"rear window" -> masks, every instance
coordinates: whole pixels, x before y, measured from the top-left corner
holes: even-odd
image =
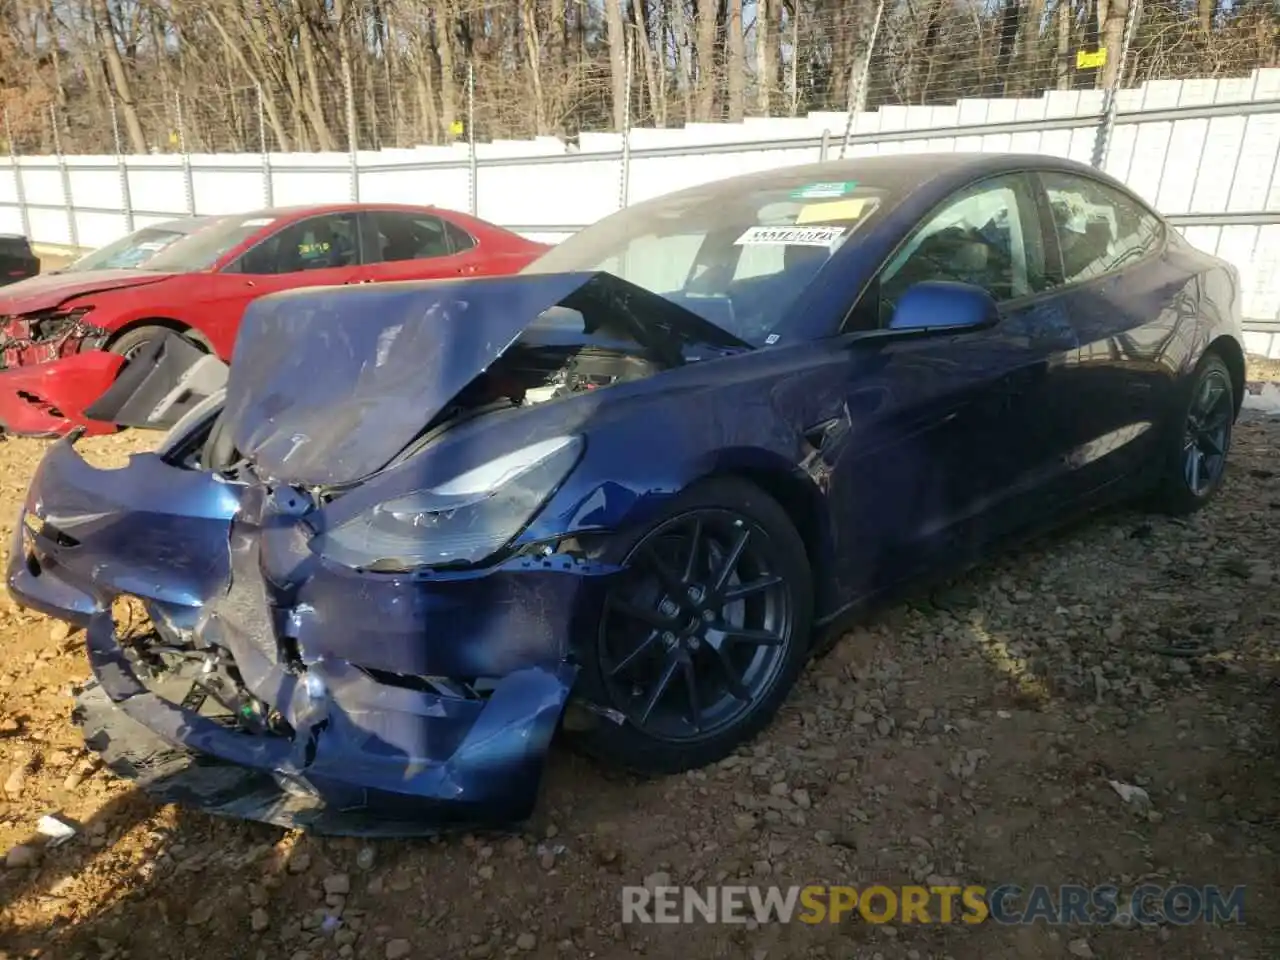
[[[31,252],[29,243],[26,237],[5,236],[0,238],[0,253],[10,256],[29,256]]]

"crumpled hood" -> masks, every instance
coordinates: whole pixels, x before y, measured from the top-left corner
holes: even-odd
[[[305,485],[347,484],[375,472],[405,447],[456,394],[508,348],[533,319],[586,282],[590,275],[563,274],[300,290],[259,299],[247,309],[238,334],[228,379],[224,420],[237,449],[252,461],[262,477]]]
[[[680,343],[700,342],[729,347],[746,346],[731,335],[677,305],[606,273],[559,273],[304,289],[261,298],[250,305],[241,323],[228,378],[224,423],[235,446],[265,479],[307,486],[344,485],[373,474],[403,450],[463,388],[497,359],[547,309],[560,303],[583,311],[588,328],[605,321],[619,324],[644,345],[676,350]]]
[[[153,284],[170,278],[174,274],[162,273],[151,273],[134,269],[114,269],[63,274],[53,273],[40,275],[0,288],[0,316],[15,316],[55,308],[68,299],[89,294],[128,287]]]

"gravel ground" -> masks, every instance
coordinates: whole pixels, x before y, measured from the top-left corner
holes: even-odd
[[[961,579],[879,611],[809,670],[776,722],[758,741],[714,769],[647,783],[613,775],[559,749],[552,756],[540,811],[523,836],[455,836],[433,841],[372,843],[316,838],[152,804],[90,762],[69,719],[69,687],[87,674],[79,636],[0,597],[0,853],[0,958],[281,958],[574,957],[877,958],[1251,958],[1280,957],[1279,802],[1274,730],[1280,677],[1280,610],[1275,601],[1276,536],[1280,525],[1280,418],[1250,418],[1239,425],[1228,483],[1215,505],[1186,523],[1119,510],[997,559]],[[1248,885],[1244,925],[1132,928],[866,925],[622,926],[621,884],[671,883],[962,883],[1207,884]],[[0,445],[0,521],[12,518],[44,442],[16,440]],[[99,463],[118,463],[152,437],[126,434],[81,443]],[[34,830],[39,817],[56,811],[81,825],[77,837],[53,849]],[[1151,802],[1125,803],[1107,780],[1143,786]],[[1257,365],[1253,377],[1280,376],[1280,365]],[[1192,644],[1196,657],[1157,652]]]

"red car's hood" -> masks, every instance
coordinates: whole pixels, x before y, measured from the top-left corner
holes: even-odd
[[[148,272],[135,269],[113,269],[79,273],[51,274],[40,275],[0,288],[0,316],[13,316],[55,308],[70,298],[103,291],[156,283],[167,279],[174,274]]]

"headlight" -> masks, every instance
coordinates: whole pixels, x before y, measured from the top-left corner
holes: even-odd
[[[517,536],[576,465],[584,444],[580,437],[557,437],[516,450],[457,476],[437,486],[380,504],[367,512],[316,537],[311,546],[323,556],[350,567],[383,572],[405,572],[416,568],[476,564],[491,556]]]

